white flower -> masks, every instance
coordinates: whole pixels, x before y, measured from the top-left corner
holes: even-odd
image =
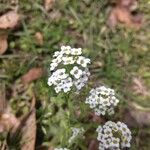
[[[62,88],[65,93],[71,90],[71,88],[73,84],[72,80],[69,76],[68,78],[64,80],[62,87]]]
[[[64,65],[70,64],[74,64],[75,61],[73,57],[72,56],[68,57],[70,56],[66,57],[63,57],[62,61],[63,59],[63,62]]]
[[[90,60],[89,59],[82,56],[78,56],[82,54],[82,49],[80,48],[72,48],[69,46],[62,46],[60,51],[56,51],[53,56],[52,62],[50,65],[50,69],[51,73],[47,83],[48,83],[49,86],[54,86],[56,93],[62,92],[62,91],[66,93],[72,90],[72,89],[76,89],[76,92],[78,92],[84,87],[87,82],[90,75],[89,68],[88,70],[88,65],[90,62]],[[82,60],[83,58],[83,62],[82,64]]]
[[[61,91],[61,87],[59,86],[57,86],[54,88],[57,94],[58,93]]]
[[[62,60],[61,61],[61,56],[59,56],[51,61],[53,62],[51,63],[55,63],[59,64]]]
[[[82,89],[82,86],[83,88],[85,84],[81,81],[75,81],[74,84],[78,91]]]
[[[119,148],[120,146],[119,147],[120,139],[118,138],[112,137],[111,140],[110,147],[114,147],[115,149],[115,147]]]
[[[48,78],[48,80],[47,84],[50,86],[52,86],[53,83],[51,78]]]
[[[59,92],[62,90],[66,93],[71,90],[71,88],[73,84],[72,80],[69,76],[68,78],[61,80],[60,83],[57,84],[57,89],[54,89],[58,91],[59,88]],[[58,93],[57,91],[56,93]]]
[[[53,56],[53,57],[57,57],[62,56],[62,52],[60,51],[56,51]]]
[[[57,77],[58,80],[67,78],[67,77],[70,75],[66,74],[66,69],[64,68],[60,69],[58,69],[55,73]]]
[[[60,56],[56,56],[58,57],[53,59],[51,64],[50,65],[50,70],[52,71],[57,67],[60,62],[61,64],[62,58],[62,56],[58,55]]]
[[[74,66],[72,70],[70,72],[71,76],[72,75],[77,79],[79,79],[82,75],[82,70],[80,69],[76,66]]]
[[[87,67],[87,63],[88,65],[90,63],[90,59],[86,58],[82,56],[79,56],[77,60],[77,64],[78,64],[84,67]]]
[[[74,141],[72,140],[74,140],[78,137],[80,137],[84,138],[84,137],[83,135],[85,131],[84,128],[71,128],[72,132],[72,136],[70,137],[68,142],[70,143]]]
[[[130,143],[132,138],[131,133],[127,126],[123,123],[122,122],[118,122],[116,123],[111,121],[107,121],[103,126],[99,126],[96,131],[97,131],[98,135],[97,138],[100,143],[99,148],[99,150],[104,149],[120,150],[120,146],[121,148],[130,147]]]
[[[56,72],[54,72],[51,77],[48,78],[48,85],[50,86],[54,84],[55,85],[58,83],[56,74],[54,73]]]
[[[94,89],[92,89],[89,93],[89,97],[87,97],[85,103],[89,104],[90,108],[94,109],[96,115],[105,115],[106,113],[110,115],[114,114],[114,111],[115,105],[116,107],[119,101],[115,96],[115,94],[114,90],[113,90],[109,88],[104,87],[106,86],[101,86],[99,87],[98,87]]]
[[[82,49],[80,48],[72,48],[71,50],[71,54],[74,55],[81,55],[82,53]]]
[[[64,54],[70,54],[71,52],[71,47],[69,46],[61,46],[61,52]]]
[[[52,71],[59,65],[56,63],[51,63],[50,66],[50,71]]]

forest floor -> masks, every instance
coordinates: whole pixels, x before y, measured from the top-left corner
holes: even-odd
[[[118,25],[113,31],[106,25],[109,7],[107,1],[102,4],[100,0],[85,0],[79,1],[59,0],[55,2],[50,10],[46,11],[43,4],[40,0],[21,0],[17,6],[18,12],[21,17],[19,25],[15,29],[7,31],[8,35],[8,47],[6,52],[2,55],[0,55],[0,80],[1,86],[0,90],[4,92],[8,105],[12,110],[13,113],[19,118],[29,110],[31,98],[33,95],[32,91],[34,91],[34,95],[36,97],[37,125],[41,127],[41,121],[44,117],[44,111],[49,111],[45,103],[51,100],[51,92],[47,84],[47,80],[49,71],[49,65],[54,51],[58,50],[61,45],[70,45],[76,47],[82,47],[86,56],[90,57],[93,63],[90,67],[92,75],[91,74],[90,85],[94,86],[100,83],[106,84],[116,90],[121,101],[118,109],[113,119],[115,121],[119,120],[127,123],[132,132],[133,138],[131,150],[150,150],[150,76],[150,0],[140,0],[139,2],[138,11],[142,13],[145,21],[139,30],[132,29],[123,25]],[[44,137],[43,132],[49,132],[49,128],[41,130],[37,130],[37,147],[43,143],[48,143],[50,138],[48,133]],[[12,7],[9,1],[4,3],[0,1],[0,14],[4,14]],[[36,68],[32,73],[42,77],[36,80],[32,79],[22,78],[31,68]],[[22,86],[21,79],[30,84]],[[54,114],[53,120],[58,119]],[[48,126],[54,126],[47,122]],[[44,108],[42,111],[41,104]],[[40,74],[44,69],[44,73]]]

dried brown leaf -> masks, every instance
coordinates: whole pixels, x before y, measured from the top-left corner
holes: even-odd
[[[4,52],[5,54],[6,49],[7,51],[8,46],[7,39],[7,35],[1,35],[0,38],[0,54],[1,56]]]
[[[117,24],[118,23],[122,23],[126,25],[128,27],[134,28],[138,30],[141,26],[143,22],[143,18],[142,15],[138,14],[137,15],[133,15],[132,12],[133,11],[137,9],[137,1],[135,0],[117,0],[116,7],[112,8],[112,9],[108,18],[107,24],[112,28],[114,28]]]
[[[20,122],[15,116],[15,115],[10,112],[7,106],[7,102],[5,96],[5,86],[4,84],[0,84],[0,90],[1,88],[0,93],[0,133],[6,131],[8,131],[13,130],[13,131],[19,126]]]
[[[117,6],[122,7],[128,8],[131,12],[132,11],[136,10],[138,5],[137,0],[117,0]]]
[[[0,148],[0,150],[9,150],[8,146],[6,141],[1,141]]]
[[[35,37],[36,43],[39,45],[43,45],[43,36],[41,32],[36,32]]]
[[[31,111],[29,113],[24,119],[21,124],[20,128],[21,128],[22,137],[21,142],[22,143],[21,146],[21,150],[35,150],[35,146],[36,134],[36,117],[35,102],[35,96],[33,96],[31,107]]]
[[[16,116],[11,113],[6,112],[8,113],[3,113],[0,118],[0,132],[8,131],[12,130],[13,131],[17,129],[20,124],[20,121],[15,117]]]
[[[24,123],[23,127],[22,128],[22,143],[21,150],[35,150],[35,146],[36,132],[36,118],[35,109],[33,109],[28,116],[28,117]]]
[[[14,11],[10,11],[0,17],[0,29],[12,29],[17,26],[17,25],[19,21],[19,17],[20,18],[19,14]]]
[[[124,8],[117,7],[112,10],[108,19],[108,25],[112,28],[114,28],[117,24],[118,23],[122,23],[126,25],[128,27],[134,28],[138,30],[138,28],[139,30],[142,24],[142,17],[134,16],[132,15],[130,11]]]
[[[32,68],[32,69],[28,71],[25,75],[23,75],[21,79],[22,79],[22,81],[24,84],[29,83],[40,78],[43,74],[43,69],[41,68]]]
[[[48,10],[52,9],[53,6],[55,2],[55,0],[44,0],[44,7],[46,11],[50,11]]]

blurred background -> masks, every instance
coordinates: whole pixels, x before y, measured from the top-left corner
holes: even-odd
[[[82,47],[86,56],[90,57],[92,62],[90,67],[91,73],[91,78],[88,84],[92,87],[102,83],[110,87],[115,89],[121,102],[117,109],[117,113],[111,119],[115,121],[119,120],[125,122],[132,131],[133,138],[131,150],[150,150],[150,51],[150,0],[92,0],[27,0],[0,0],[0,114],[0,140],[1,150],[7,148],[16,150],[19,149],[48,149],[50,150],[58,142],[60,137],[63,137],[63,132],[59,129],[58,122],[65,121],[64,116],[61,116],[62,110],[58,109],[62,106],[63,101],[55,102],[55,93],[47,84],[47,80],[49,73],[49,65],[54,51],[59,50],[61,45],[70,45],[73,47]],[[19,131],[25,128],[24,139],[30,139],[30,144],[26,144],[20,148],[20,139]],[[98,123],[108,118],[97,118],[93,120]],[[91,150],[97,150],[95,140]],[[89,146],[86,142],[80,144],[80,149],[84,149],[81,144],[85,144],[90,150]],[[61,99],[60,94],[56,99]],[[17,132],[13,131],[17,128]]]

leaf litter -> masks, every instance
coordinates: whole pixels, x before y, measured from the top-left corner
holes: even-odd
[[[43,69],[41,68],[33,68],[31,69],[27,72],[27,73],[22,76],[22,78],[21,78],[23,83],[27,84],[31,82],[40,78],[41,76],[42,78],[43,73]]]
[[[14,11],[10,11],[6,13],[1,16],[0,17],[0,31],[4,31],[8,29],[14,29],[18,24],[20,19],[20,15],[16,12]],[[0,55],[2,55],[7,50],[8,46],[7,40],[8,34],[6,31],[4,35],[4,33],[2,34],[0,34]]]
[[[113,7],[110,13],[108,18],[107,23],[111,28],[115,28],[118,23],[122,23],[126,25],[128,27],[134,28],[138,30],[141,28],[143,21],[143,17],[141,13],[136,13],[134,16],[133,13],[134,11],[135,13],[138,7],[138,3],[137,0],[117,0],[115,6],[116,7]]]
[[[0,29],[11,29],[15,28],[18,24],[20,19],[20,15],[16,12],[14,11],[10,11],[4,14],[0,17]]]

